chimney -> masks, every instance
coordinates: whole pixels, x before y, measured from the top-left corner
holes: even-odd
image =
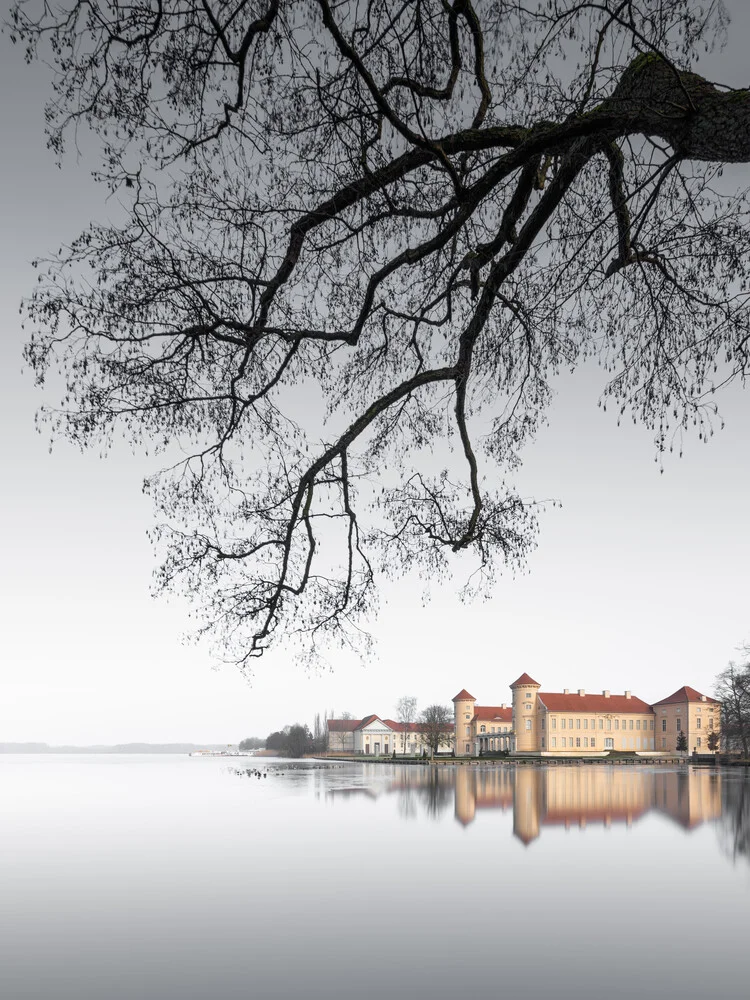
[[[631,697],[631,692],[630,690],[626,690],[625,693],[625,697],[626,699],[630,699]]]
[[[570,693],[568,688],[566,688],[562,690],[564,695],[569,695],[569,693]]]
[[[578,695],[582,697],[586,696],[585,695],[585,690],[583,689],[578,689]]]
[[[706,702],[707,699],[705,695],[701,695],[701,700],[702,702]]]
[[[603,697],[608,698],[610,697],[610,691],[608,690],[603,690],[602,695],[603,693]]]
[[[506,703],[502,703],[501,708],[503,709],[507,709],[507,707],[508,707]]]

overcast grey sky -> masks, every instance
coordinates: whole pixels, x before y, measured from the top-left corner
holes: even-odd
[[[421,705],[448,700],[464,686],[485,705],[509,701],[508,684],[525,669],[546,688],[629,689],[647,701],[657,700],[685,683],[710,693],[714,676],[750,637],[749,565],[750,396],[734,387],[719,400],[727,426],[706,445],[687,438],[683,459],[669,459],[660,475],[651,433],[631,425],[617,428],[615,417],[596,408],[603,377],[595,368],[561,380],[548,427],[529,450],[518,482],[524,495],[559,498],[564,507],[543,514],[539,547],[522,577],[500,579],[489,602],[464,606],[458,599],[459,578],[434,587],[424,606],[421,580],[382,581],[382,608],[373,628],[378,643],[367,667],[348,657],[331,656],[331,671],[310,675],[278,649],[260,661],[250,684],[233,667],[216,668],[207,648],[184,645],[179,638],[190,626],[184,606],[149,597],[154,560],[146,535],[153,514],[140,482],[155,466],[121,447],[104,460],[60,442],[49,452],[48,439],[35,433],[34,415],[43,398],[22,366],[19,301],[36,279],[29,262],[76,234],[89,219],[108,211],[88,175],[92,164],[72,158],[59,171],[44,144],[42,111],[47,83],[39,66],[27,67],[4,35],[0,40],[2,167],[0,301],[0,419],[2,439],[0,543],[0,741],[97,742],[148,740],[236,741],[330,709],[391,715],[401,694],[416,694]],[[700,67],[708,76],[734,86],[747,86],[750,4],[734,2],[728,48]],[[746,166],[736,174],[743,184],[750,182]]]

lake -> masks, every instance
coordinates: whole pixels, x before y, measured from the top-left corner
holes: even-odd
[[[3,755],[0,759],[0,995],[5,1000],[135,1000],[223,1000],[303,997],[366,1000],[502,997],[554,998],[651,997],[715,1000],[748,996],[750,892],[750,783],[742,769],[581,766],[436,767],[242,758],[239,763],[183,756]]]

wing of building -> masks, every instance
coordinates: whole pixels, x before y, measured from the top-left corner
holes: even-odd
[[[354,720],[328,719],[328,751],[334,753],[379,756],[415,756],[421,754],[425,746],[425,726],[417,722],[407,724],[369,714],[362,719]],[[438,753],[451,753],[453,749],[453,723],[447,727],[445,737],[439,745]]]

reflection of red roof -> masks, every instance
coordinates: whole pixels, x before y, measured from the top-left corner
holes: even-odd
[[[511,689],[512,689],[518,686],[528,685],[532,685],[537,687],[541,686],[526,673],[524,672],[517,680],[510,685]]]
[[[653,714],[650,706],[639,698],[632,696],[628,698],[623,695],[613,695],[609,696],[572,693],[568,694],[539,692],[539,698],[544,707],[550,712],[594,712],[614,714]]]
[[[701,693],[688,686],[684,686],[671,695],[654,704],[657,705],[664,705],[674,703],[697,702],[701,702],[705,699],[707,703],[718,704],[716,699],[706,696],[702,696]]]
[[[485,721],[490,721],[497,720],[508,723],[512,722],[512,709],[499,707],[487,706],[475,706],[474,720]]]
[[[327,722],[328,730],[331,732],[353,732],[359,725],[362,720],[354,719],[328,719]]]
[[[452,700],[454,702],[458,701],[467,700],[476,701],[476,699],[463,688]]]

